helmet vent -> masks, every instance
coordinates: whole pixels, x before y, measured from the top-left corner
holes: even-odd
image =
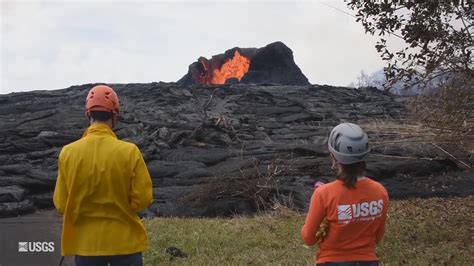
[[[368,136],[358,125],[350,123],[342,123],[335,127],[334,127],[329,136],[328,141],[328,147],[330,151],[341,164],[352,164],[352,163],[364,161],[370,151],[369,146]]]
[[[342,136],[339,132],[338,135],[337,133],[334,139],[333,146],[336,151],[340,151],[340,142],[339,144],[338,139]]]
[[[114,114],[118,114],[120,109],[120,105],[118,97],[112,88],[105,85],[97,85],[90,90],[86,99],[86,109],[88,112],[96,110],[99,111],[112,111]]]

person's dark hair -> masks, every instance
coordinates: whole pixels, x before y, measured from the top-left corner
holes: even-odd
[[[366,163],[364,162],[356,162],[358,163],[349,164],[343,165],[345,164],[341,164],[341,170],[339,174],[338,172],[337,179],[338,179],[344,182],[344,185],[349,188],[355,188],[355,185],[357,181],[357,178],[363,176],[363,174],[366,168]]]
[[[101,122],[105,122],[112,118],[112,114],[111,112],[103,111],[92,111],[90,112],[90,116],[94,121]]]

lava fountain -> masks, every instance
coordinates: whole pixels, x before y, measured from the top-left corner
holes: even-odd
[[[192,63],[189,67],[188,73],[177,82],[182,85],[205,84],[232,84],[236,83],[247,84],[261,84],[266,83],[270,84],[293,85],[309,85],[308,80],[295,63],[293,57],[293,52],[285,45],[281,42],[274,42],[262,48],[242,48],[236,47],[228,50],[222,54],[215,55],[210,59],[201,56],[196,62]]]

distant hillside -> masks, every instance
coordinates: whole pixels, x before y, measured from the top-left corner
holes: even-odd
[[[412,82],[414,85],[408,86],[403,82],[398,82],[393,85],[390,90],[390,93],[397,95],[404,96],[412,96],[420,94],[430,93],[437,89],[447,77],[445,74],[434,79],[427,83],[425,87],[421,87],[420,85],[416,85]],[[367,74],[362,70],[357,81],[350,83],[347,87],[375,87],[380,90],[384,90],[384,85],[386,82],[386,78],[383,69],[381,69],[370,74]]]

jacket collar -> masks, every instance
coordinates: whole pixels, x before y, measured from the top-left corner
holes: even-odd
[[[88,135],[105,136],[111,136],[115,138],[117,138],[117,137],[111,128],[107,125],[103,123],[95,123],[91,125],[84,131],[82,137],[90,136]]]

